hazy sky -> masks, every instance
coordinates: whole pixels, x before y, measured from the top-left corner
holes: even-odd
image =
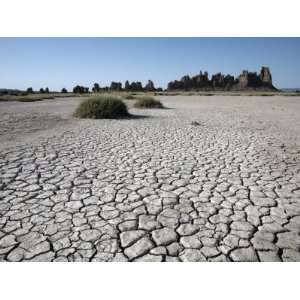
[[[300,38],[0,38],[0,88],[13,88],[24,89],[31,86],[35,89],[48,86],[52,90],[59,90],[63,87],[70,89],[77,84],[91,87],[94,82],[99,82],[100,86],[109,85],[112,80],[121,81],[124,85],[125,80],[134,81],[140,80],[144,85],[148,79],[152,79],[157,87],[161,86],[165,88],[170,80],[178,79],[186,74],[193,75],[198,74],[200,70],[207,70],[210,76],[214,73],[221,72],[225,74],[229,73],[236,76],[244,69],[259,72],[262,65],[270,67],[273,77],[274,86],[281,88],[293,88],[300,87]]]

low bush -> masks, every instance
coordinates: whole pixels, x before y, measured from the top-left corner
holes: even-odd
[[[21,95],[14,95],[0,96],[0,102],[3,101],[11,101],[28,102],[33,102],[40,101],[48,99],[54,99],[54,96],[50,95],[35,94],[29,95],[23,94],[25,95],[19,94]]]
[[[74,114],[74,116],[81,118],[104,119],[125,117],[129,115],[126,104],[119,98],[117,97],[106,95],[101,95],[86,99],[79,105]]]
[[[137,100],[134,105],[135,108],[164,108],[161,102],[151,97],[139,97],[141,98],[137,98]]]
[[[125,94],[124,99],[128,100],[132,100],[136,98],[131,94],[128,95],[126,95]]]
[[[39,93],[33,94],[28,94],[25,92],[23,92],[16,95],[8,94],[10,95],[0,95],[0,102],[3,101],[10,101],[29,102],[33,102],[46,100],[58,98],[64,97],[62,98],[69,97],[88,97],[88,95],[86,94],[60,93],[55,93],[43,94]]]
[[[27,96],[23,96],[25,97],[20,97],[16,99],[16,101],[23,102],[35,102],[45,100],[54,99],[54,97],[52,96],[31,96],[33,97]]]

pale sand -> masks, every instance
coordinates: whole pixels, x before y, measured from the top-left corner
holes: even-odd
[[[230,124],[230,128],[238,130],[242,127],[243,128],[255,129],[271,131],[275,136],[290,140],[299,143],[300,135],[300,97],[272,96],[267,97],[249,96],[160,96],[156,98],[161,100],[168,108],[173,108],[168,113],[169,116],[176,116],[180,115],[182,122],[188,122],[195,119],[201,122],[214,122],[224,128]],[[32,142],[31,139],[42,136],[46,137],[63,132],[66,128],[70,129],[78,127],[81,121],[73,118],[72,114],[82,99],[76,98],[66,98],[54,100],[46,100],[39,102],[24,103],[20,102],[0,102],[0,134],[1,148],[25,142]],[[146,115],[150,113],[133,110],[131,109],[132,114]],[[134,100],[126,101],[130,108]]]

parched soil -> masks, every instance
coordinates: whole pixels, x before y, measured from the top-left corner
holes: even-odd
[[[77,98],[56,99],[30,103],[0,102],[0,260],[5,261],[300,261],[300,97],[214,96],[162,96],[157,98],[169,109],[140,110],[132,107],[133,101],[127,101],[132,118],[117,120],[82,120],[73,118],[72,114],[81,100]]]

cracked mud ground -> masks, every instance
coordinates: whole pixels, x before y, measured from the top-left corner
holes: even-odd
[[[141,118],[122,120],[76,120],[70,116],[80,100],[74,99],[47,100],[37,103],[0,103],[1,144],[0,153],[0,260],[5,261],[300,261],[300,99],[296,97],[192,97],[174,96],[160,98],[169,109],[163,110],[129,110],[134,114],[139,114]]]

